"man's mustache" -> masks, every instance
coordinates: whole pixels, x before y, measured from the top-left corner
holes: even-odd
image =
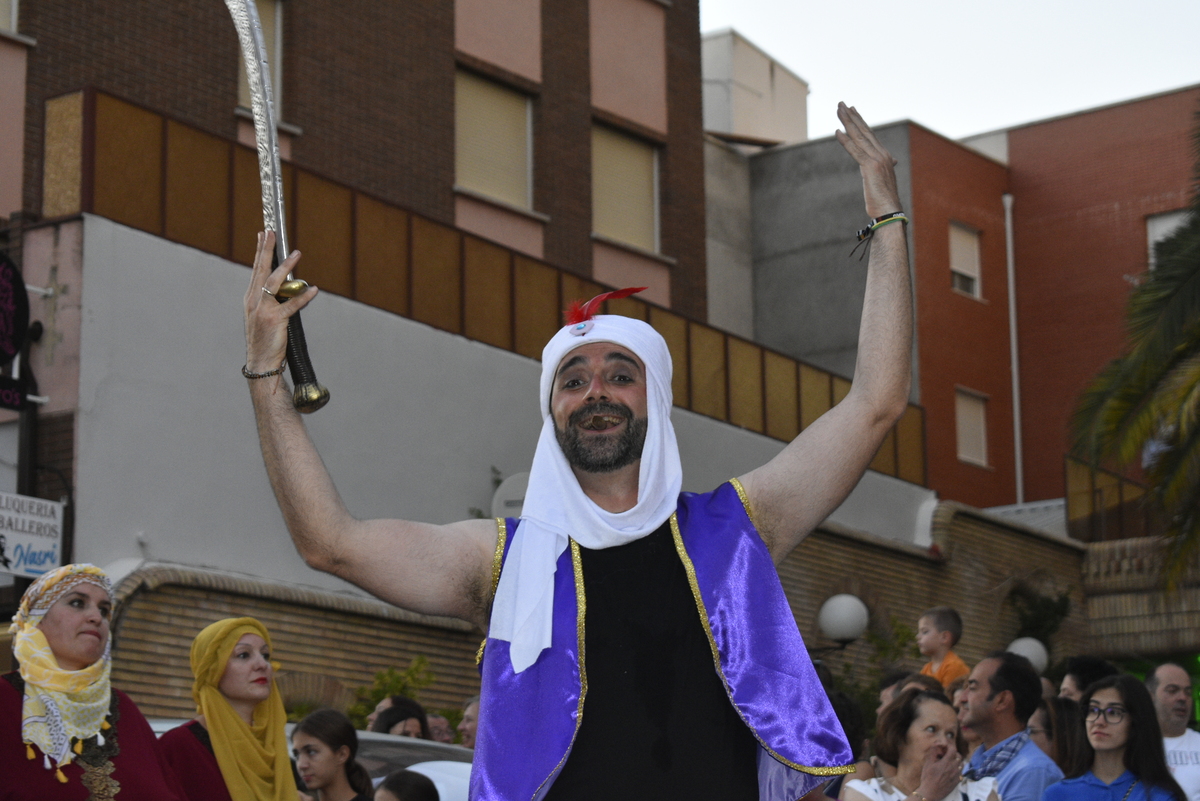
[[[572,426],[580,425],[589,418],[599,415],[607,415],[620,416],[627,420],[633,420],[633,413],[630,407],[624,404],[608,401],[599,401],[580,408],[570,415],[567,423]]]

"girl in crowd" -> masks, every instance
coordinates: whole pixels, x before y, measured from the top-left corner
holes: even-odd
[[[370,731],[426,739],[431,739],[426,712],[420,703],[404,695],[391,696],[391,705],[380,712],[371,725]]]
[[[434,782],[423,774],[410,770],[401,770],[388,775],[380,785],[375,789],[374,801],[440,801],[440,797]]]
[[[879,721],[875,750],[881,759],[897,768],[891,778],[855,779],[846,782],[842,797],[848,801],[902,801],[915,796],[934,801],[942,800],[997,801],[995,777],[972,781],[961,778],[962,759],[957,734],[957,720],[954,708],[941,692],[933,692],[913,687],[903,691],[885,708]],[[926,758],[932,750],[936,760],[927,763]]]
[[[299,773],[309,791],[318,791],[318,801],[373,801],[374,789],[369,774],[355,759],[358,746],[357,734],[349,718],[336,710],[325,709],[311,713],[298,724],[292,734],[292,743]]]
[[[270,637],[263,624],[252,618],[229,618],[213,623],[200,632],[192,643],[190,659],[194,676],[193,695],[199,713],[196,719],[163,735],[160,746],[183,783],[190,801],[296,801],[298,795],[287,748],[284,705],[274,680],[275,665],[270,658]]]
[[[1128,675],[1117,675],[1100,679],[1085,689],[1082,700],[1087,737],[1092,756],[1073,776],[1047,788],[1042,801],[1090,801],[1100,799],[1122,798],[1126,801],[1186,801],[1186,797],[1172,776],[1166,763],[1161,732],[1151,696],[1140,680]]]
[[[113,603],[110,579],[98,568],[89,564],[71,564],[42,575],[26,590],[12,624],[13,650],[21,669],[0,679],[0,762],[4,767],[0,783],[0,801],[82,801],[93,798],[120,801],[182,801],[183,795],[175,777],[160,755],[152,730],[133,702],[110,685],[110,626]]]
[[[1065,775],[1069,776],[1078,772],[1081,765],[1085,768],[1090,754],[1079,704],[1071,699],[1063,697],[1042,698],[1028,724],[1027,729],[1031,740],[1058,765]]]

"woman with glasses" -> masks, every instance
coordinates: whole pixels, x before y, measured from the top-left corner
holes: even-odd
[[[1081,700],[1091,759],[1075,771],[1073,776],[1047,788],[1042,801],[1086,801],[1118,799],[1125,801],[1188,801],[1171,774],[1165,760],[1162,737],[1151,696],[1139,679],[1129,675],[1117,675],[1100,679],[1086,689]]]

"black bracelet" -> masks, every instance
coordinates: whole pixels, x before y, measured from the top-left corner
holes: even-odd
[[[871,219],[871,224],[855,232],[858,243],[848,255],[852,256],[864,242],[869,242],[876,229],[885,225],[897,222],[907,225],[909,221],[903,210],[882,215]],[[860,261],[865,257],[869,248],[869,244],[860,257]]]
[[[273,376],[281,374],[287,365],[286,360],[279,368],[267,372],[259,373],[253,373],[247,370],[247,365],[243,365],[241,371],[244,377],[248,379],[259,379]]]

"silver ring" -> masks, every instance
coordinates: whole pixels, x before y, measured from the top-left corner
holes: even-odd
[[[274,297],[276,296],[275,293],[270,292],[265,286],[262,286],[262,291],[269,296]]]

